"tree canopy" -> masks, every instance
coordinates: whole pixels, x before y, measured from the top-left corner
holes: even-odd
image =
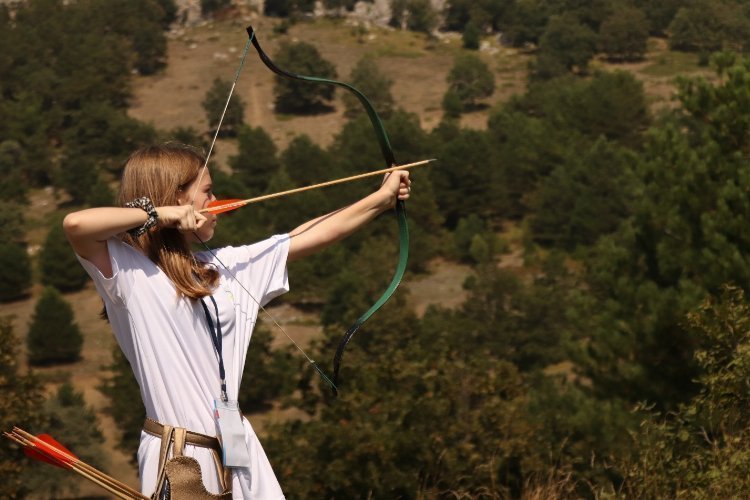
[[[334,87],[330,85],[323,85],[302,81],[294,80],[276,75],[274,88],[275,106],[277,111],[282,112],[308,114],[327,110],[334,95]],[[279,66],[292,73],[303,75],[314,75],[320,78],[334,79],[337,75],[334,65],[322,57],[315,46],[305,42],[284,42],[273,59]]]

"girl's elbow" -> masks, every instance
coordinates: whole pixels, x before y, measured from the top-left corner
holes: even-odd
[[[64,231],[68,236],[74,236],[79,233],[82,225],[81,218],[78,213],[74,212],[66,215],[62,223]]]

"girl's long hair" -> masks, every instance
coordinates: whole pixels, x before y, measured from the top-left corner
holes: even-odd
[[[127,202],[145,196],[149,198],[155,207],[179,205],[178,195],[190,196],[186,191],[187,186],[198,177],[205,160],[204,156],[195,149],[181,144],[169,143],[168,144],[144,147],[133,153],[125,164],[118,196],[118,203],[121,207]],[[137,238],[125,233],[122,240],[140,250],[159,266],[170,279],[179,293],[194,300],[211,294],[218,281],[218,272],[204,263],[197,261],[190,250],[190,245],[184,234],[174,228],[166,228],[156,227]]]

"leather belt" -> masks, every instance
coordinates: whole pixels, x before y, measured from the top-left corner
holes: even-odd
[[[203,434],[187,430],[185,437],[185,443],[196,446],[211,449],[220,453],[221,455],[221,449],[219,441],[216,437]],[[144,423],[143,430],[147,433],[156,437],[161,438],[163,434],[164,425],[152,419],[147,418]]]

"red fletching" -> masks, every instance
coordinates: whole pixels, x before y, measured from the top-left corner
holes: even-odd
[[[64,446],[47,433],[36,436],[39,441],[34,441],[35,447],[28,446],[24,448],[24,453],[29,457],[33,459],[51,464],[61,468],[70,468],[75,459],[75,455]]]
[[[211,202],[207,205],[206,212],[210,213],[215,215],[233,210],[239,208],[244,205],[240,204],[244,200],[240,199],[229,199],[227,200],[218,200]]]

